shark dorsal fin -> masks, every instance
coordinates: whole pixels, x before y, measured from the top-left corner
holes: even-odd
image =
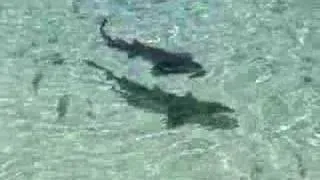
[[[153,87],[154,92],[155,91],[159,91],[157,92],[162,91],[160,87],[156,85]]]
[[[184,95],[187,97],[193,98],[193,96],[191,92],[189,91]]]
[[[134,39],[132,43],[133,45],[138,46],[143,46],[143,44],[139,41],[136,39]]]

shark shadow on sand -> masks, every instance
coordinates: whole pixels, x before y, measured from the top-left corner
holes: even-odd
[[[193,61],[193,55],[187,52],[170,52],[160,48],[148,46],[149,45],[144,44],[136,39],[131,43],[119,38],[113,38],[109,35],[103,29],[108,22],[107,18],[104,18],[99,28],[100,33],[105,42],[108,47],[117,49],[121,51],[127,52],[129,58],[133,58],[139,56],[148,61],[152,63],[153,65],[151,72],[154,76],[166,75],[171,74],[175,74],[190,73],[189,78],[192,78],[204,76],[206,73],[201,64],[197,62]]]
[[[167,128],[175,128],[186,123],[192,123],[204,126],[211,130],[219,128],[222,129],[232,129],[238,127],[238,121],[234,118],[230,117],[225,113],[231,113],[235,111],[232,108],[225,106],[220,103],[214,102],[202,101],[195,98],[190,92],[183,96],[178,96],[172,93],[169,93],[162,90],[157,86],[153,87],[152,89],[148,88],[128,79],[124,76],[120,77],[115,76],[111,71],[99,65],[92,61],[87,60],[83,61],[89,66],[102,71],[106,74],[107,79],[116,83],[119,89],[111,88],[123,98],[126,100],[129,105],[139,108],[150,110],[153,112],[167,115],[166,122]]]

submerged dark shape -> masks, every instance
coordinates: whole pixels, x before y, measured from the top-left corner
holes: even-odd
[[[203,101],[196,99],[190,92],[183,96],[178,96],[172,93],[165,92],[156,86],[151,89],[141,85],[124,77],[117,77],[109,70],[99,65],[92,61],[85,60],[85,63],[91,67],[104,71],[108,79],[114,81],[118,85],[118,89],[112,87],[112,90],[120,94],[128,103],[128,104],[136,107],[150,110],[153,112],[165,114],[167,115],[166,124],[168,128],[174,128],[182,125],[186,123],[195,123],[214,129],[219,128],[226,129],[230,129],[238,127],[238,123],[236,119],[229,117],[222,113],[231,113],[235,111],[232,108],[225,106],[220,103],[214,102]],[[203,115],[205,118],[191,118],[194,117],[198,117]]]
[[[70,95],[64,94],[64,95],[60,97],[57,103],[56,112],[57,110],[57,118],[59,119],[63,118],[66,114],[68,110],[69,104],[70,106]]]
[[[193,73],[188,77],[192,78],[202,76],[206,73],[202,66],[198,63],[193,60],[192,54],[185,52],[179,53],[173,52],[169,52],[163,49],[146,45],[142,43],[135,39],[130,43],[122,39],[118,38],[112,39],[103,29],[107,22],[107,19],[104,19],[101,24],[99,29],[102,37],[106,42],[107,46],[111,48],[115,48],[119,50],[124,51],[128,53],[128,58],[133,58],[137,56],[140,56],[145,59],[150,61],[154,65],[152,69],[152,74],[156,76],[161,75],[175,74],[182,73]]]

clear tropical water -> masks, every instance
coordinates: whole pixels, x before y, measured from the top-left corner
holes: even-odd
[[[0,5],[0,144],[0,179],[7,180],[64,180],[103,180],[107,179],[140,180],[279,180],[317,180],[320,176],[320,99],[319,24],[319,5],[316,1],[280,0],[174,0],[54,0],[3,0]],[[197,98],[210,101],[218,101],[234,108],[240,127],[232,130],[210,130],[194,125],[185,125],[179,128],[167,130],[162,123],[163,115],[130,106],[114,92],[110,91],[111,85],[103,81],[102,75],[86,67],[80,62],[84,59],[90,59],[112,69],[119,76],[123,75],[149,87],[156,85],[167,91],[182,94],[191,91]],[[191,52],[209,73],[205,77],[190,80],[183,75],[163,77],[151,77],[148,63],[138,60],[129,62],[125,54],[105,47],[97,29],[98,23],[102,16],[111,16],[112,24],[107,31],[113,35],[130,41],[135,37],[144,42],[168,49]],[[57,103],[63,96],[68,110],[63,118],[57,120]]]

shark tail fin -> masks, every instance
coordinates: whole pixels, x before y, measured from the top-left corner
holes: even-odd
[[[112,38],[108,35],[107,34],[104,30],[105,29],[103,29],[108,22],[108,19],[106,18],[105,17],[102,21],[100,26],[99,29],[101,35],[104,40],[108,42],[106,43],[108,43],[112,42]]]

